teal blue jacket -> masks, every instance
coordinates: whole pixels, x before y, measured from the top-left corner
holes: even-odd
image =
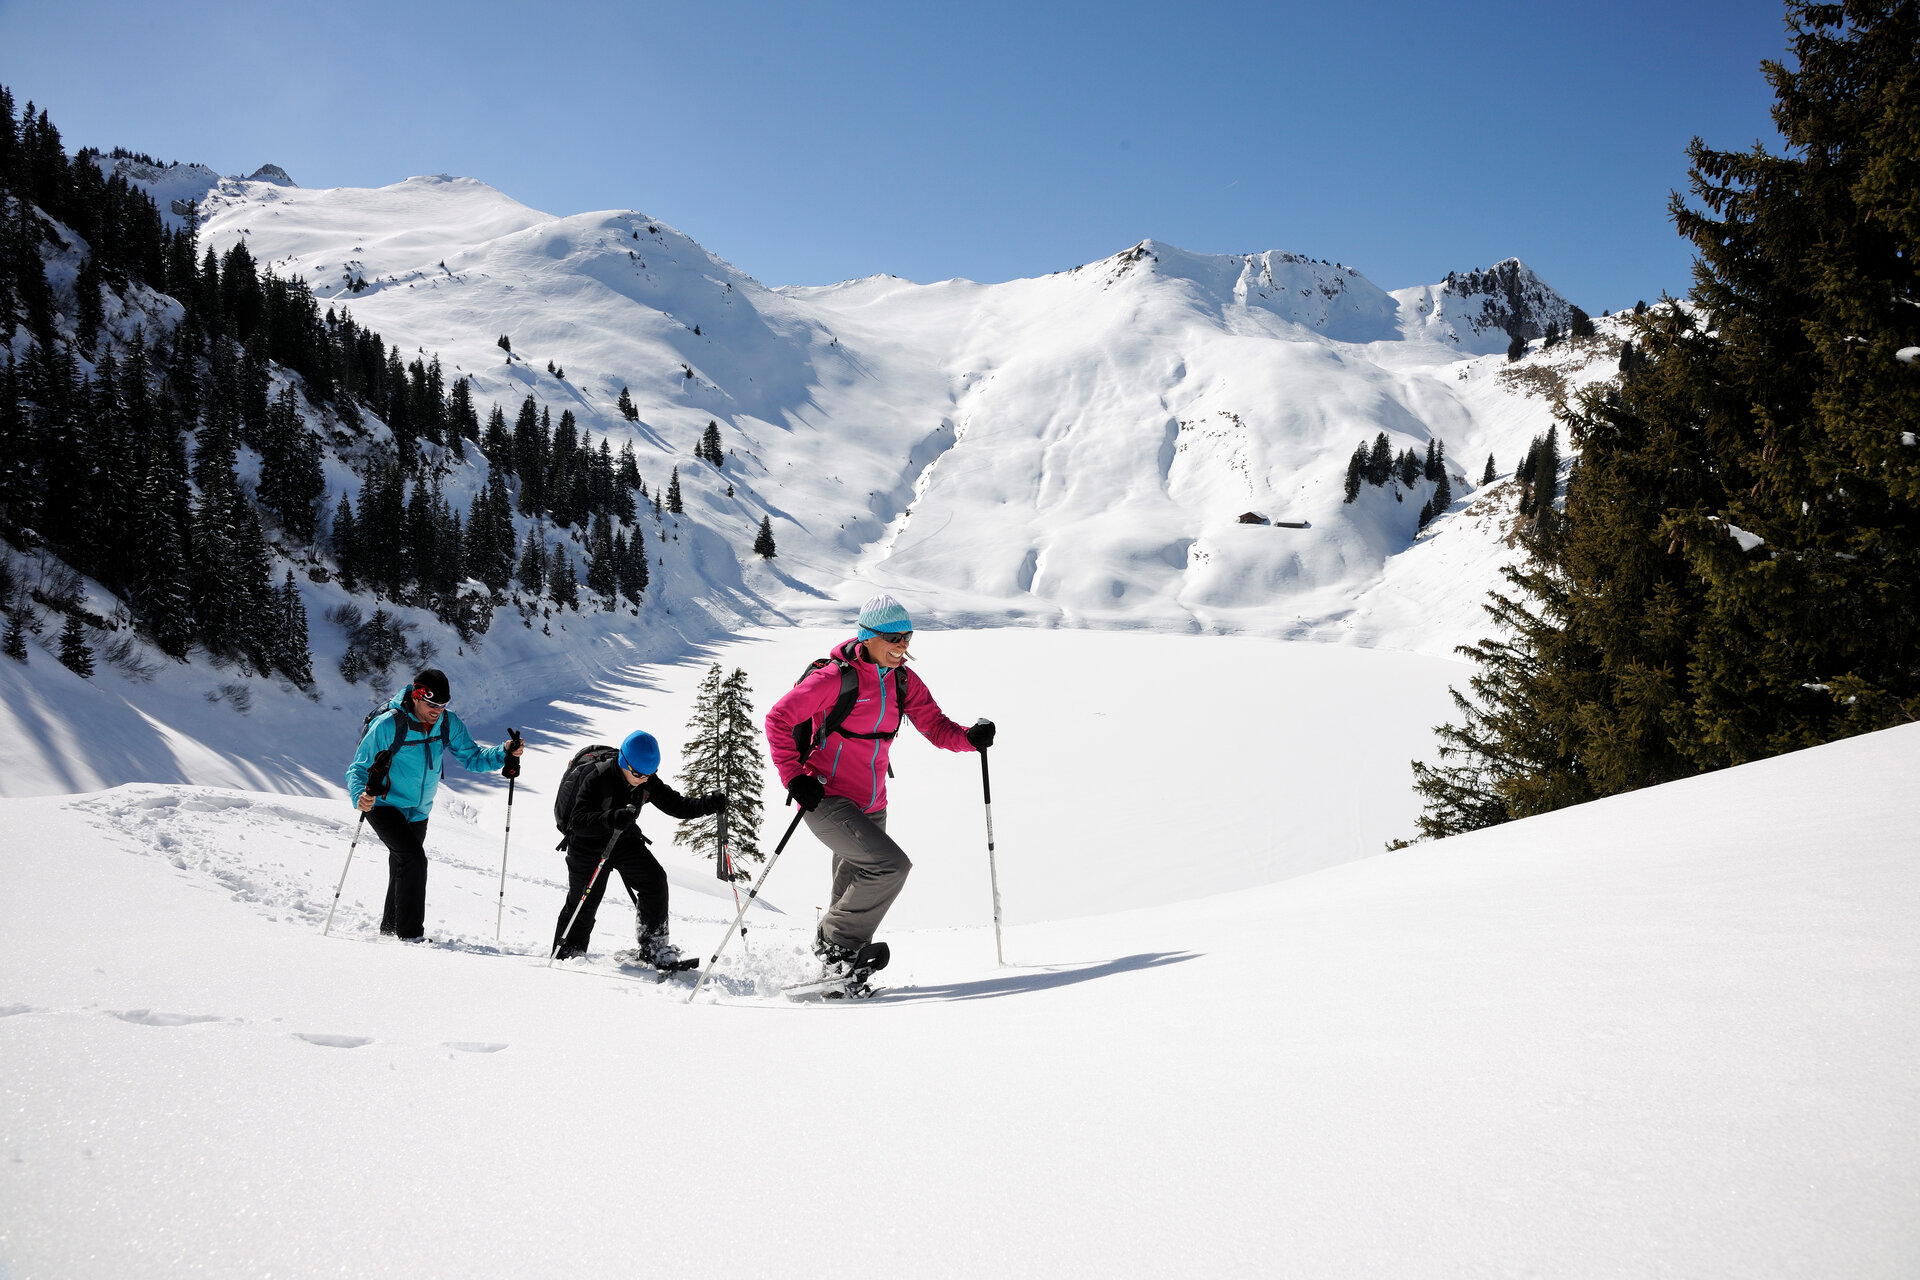
[[[507,744],[489,748],[478,747],[458,715],[447,709],[429,732],[406,712],[406,694],[401,693],[370,724],[347,771],[346,780],[351,802],[357,807],[377,756],[395,743],[396,737],[405,731],[389,762],[389,791],[375,803],[401,810],[409,822],[426,820],[431,810],[448,751],[472,772],[498,771],[506,761]]]

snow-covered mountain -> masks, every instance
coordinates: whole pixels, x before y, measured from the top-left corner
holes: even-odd
[[[731,455],[725,474],[683,465],[702,579],[748,619],[822,616],[883,585],[946,617],[1359,638],[1369,643],[1446,650],[1474,635],[1369,627],[1352,608],[1412,545],[1427,487],[1342,503],[1345,464],[1355,445],[1385,430],[1396,452],[1445,442],[1458,506],[1469,503],[1489,453],[1507,471],[1550,421],[1550,396],[1500,375],[1510,328],[1532,337],[1569,305],[1517,261],[1390,294],[1353,269],[1278,252],[1203,256],[1151,241],[1067,272],[998,284],[869,278],[826,287],[768,289],[670,226],[636,211],[550,217],[471,179],[425,176],[380,189],[303,190],[280,181],[222,180],[205,190],[202,235],[217,250],[243,238],[259,262],[300,277],[407,353],[439,352],[449,373],[471,377],[477,401],[513,408],[527,395],[614,439],[636,441],[647,474],[685,460],[708,422],[718,422]],[[1570,350],[1573,381],[1610,374],[1617,338]],[[780,555],[768,566],[746,553],[761,517],[770,515]],[[614,404],[624,386],[641,413],[630,427]],[[1477,599],[1493,573],[1448,584]]]
[[[204,244],[217,252],[245,240],[254,258],[378,331],[407,359],[438,354],[448,381],[468,377],[482,416],[496,403],[511,421],[526,398],[636,451],[656,493],[677,466],[687,512],[649,530],[653,574],[643,611],[524,616],[507,607],[473,651],[424,609],[394,609],[462,671],[463,705],[478,717],[529,724],[558,692],[600,683],[638,659],[671,657],[751,623],[840,622],[874,588],[892,589],[925,625],[1067,625],[1330,640],[1446,656],[1485,630],[1480,604],[1513,554],[1504,486],[1477,487],[1489,455],[1508,474],[1564,395],[1614,372],[1617,328],[1507,362],[1499,319],[1522,330],[1565,314],[1566,303],[1517,262],[1390,294],[1350,267],[1285,254],[1199,255],[1150,241],[1067,272],[997,284],[876,277],[817,288],[767,288],[665,223],[635,211],[549,216],[472,179],[424,176],[379,189],[304,190],[274,165],[243,179],[124,158],[112,162],[178,223],[197,207]],[[49,660],[5,672],[10,691],[0,722],[18,746],[0,790],[33,794],[156,778],[309,791],[331,787],[370,687],[341,678],[345,636],[328,618],[355,601],[304,548],[282,543],[312,624],[314,696],[197,660],[184,669],[136,652],[84,683]],[[1342,491],[1348,456],[1380,432],[1397,452],[1444,442],[1455,503],[1422,533],[1417,522],[1432,483]],[[366,446],[329,447],[322,515],[358,490]],[[440,457],[445,495],[458,512],[486,485],[486,459],[473,450],[464,464]],[[162,332],[178,309],[158,297],[121,316],[109,298],[108,330]],[[710,422],[728,453],[722,470],[691,456]],[[70,289],[79,258],[71,248],[49,260],[49,278]],[[779,547],[771,561],[749,551],[764,517]],[[204,700],[234,711],[215,729],[190,711]],[[87,706],[84,732],[53,709]],[[631,423],[616,405],[624,388],[639,412]]]

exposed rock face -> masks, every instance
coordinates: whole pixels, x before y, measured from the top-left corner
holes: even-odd
[[[1571,305],[1518,259],[1509,258],[1488,269],[1449,274],[1442,287],[1448,317],[1454,324],[1466,324],[1477,334],[1498,328],[1511,336],[1529,340],[1544,337],[1548,323],[1557,324],[1564,333],[1571,323]]]

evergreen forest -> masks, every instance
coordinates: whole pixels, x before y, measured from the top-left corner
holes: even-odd
[[[1555,510],[1559,463],[1555,434],[1537,440],[1521,468],[1519,538],[1528,555],[1488,605],[1496,634],[1461,651],[1477,664],[1468,692],[1455,691],[1456,721],[1440,727],[1438,764],[1414,764],[1422,838],[1444,836],[1920,719],[1920,438],[1920,278],[1920,6],[1909,0],[1789,1],[1787,57],[1764,63],[1784,152],[1714,150],[1697,138],[1690,145],[1690,192],[1671,199],[1671,220],[1697,256],[1690,296],[1636,309],[1619,379],[1570,403],[1561,419],[1578,458]]]
[[[259,267],[242,239],[221,255],[200,245],[196,209],[176,209],[174,225],[113,163],[132,153],[66,152],[53,121],[0,86],[0,538],[59,567],[16,582],[17,557],[0,560],[0,604],[14,638],[64,614],[83,630],[62,632],[63,655],[127,626],[178,660],[197,644],[214,657],[311,686],[306,618],[290,567],[396,603],[427,607],[468,641],[487,630],[495,607],[517,599],[527,626],[541,613],[588,603],[638,609],[649,580],[644,520],[661,523],[629,445],[619,451],[528,397],[513,414],[476,405],[465,377],[447,380],[437,355],[405,356],[341,308],[321,306],[305,283]],[[442,481],[475,448],[488,459],[488,481],[461,512],[442,495]],[[78,574],[94,579],[121,602],[111,618],[85,609]],[[327,463],[337,459],[358,484],[328,509]],[[721,466],[718,424],[712,425],[698,454]],[[380,647],[351,661],[350,678],[380,663]]]

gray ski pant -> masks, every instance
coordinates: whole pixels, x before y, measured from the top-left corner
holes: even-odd
[[[809,830],[832,852],[832,903],[820,922],[820,931],[828,942],[854,949],[871,941],[887,911],[903,887],[912,864],[905,853],[885,832],[886,812],[864,813],[853,800],[830,795],[804,817]]]

